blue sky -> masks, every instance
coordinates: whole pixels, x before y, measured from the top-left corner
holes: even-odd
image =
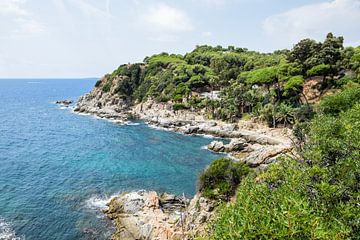
[[[0,78],[15,77],[100,77],[123,63],[142,61],[145,56],[160,52],[183,53],[190,51],[197,45],[204,44],[245,47],[253,50],[269,52],[278,49],[289,48],[300,39],[308,37],[321,41],[330,30],[335,34],[344,36],[346,45],[360,45],[360,0],[214,0],[66,0],[0,0]]]

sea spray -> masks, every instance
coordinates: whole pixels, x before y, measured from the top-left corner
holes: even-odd
[[[10,223],[6,222],[4,219],[0,218],[0,240],[19,240],[23,239],[23,238],[16,236],[16,234],[12,227]]]

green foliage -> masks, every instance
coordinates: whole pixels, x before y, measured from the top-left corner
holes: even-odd
[[[111,88],[112,84],[112,82],[110,81],[108,81],[103,85],[102,90],[102,91],[107,92],[109,92]]]
[[[221,158],[212,162],[208,168],[200,175],[198,184],[199,190],[203,196],[213,199],[221,199],[226,200],[230,198],[234,193],[238,185],[241,181],[249,172],[249,167],[245,163],[237,162],[227,158]]]
[[[235,203],[229,203],[220,207],[216,221],[210,226],[211,232],[210,239],[359,239],[360,233],[360,160],[360,104],[357,96],[359,89],[352,88],[325,99],[320,105],[325,106],[311,122],[297,123],[294,133],[301,142],[306,142],[300,159],[283,159],[272,165],[265,171],[258,175],[252,174],[246,177],[239,185]],[[343,105],[346,98],[348,106]]]
[[[340,63],[342,59],[343,41],[343,37],[335,37],[332,33],[328,33],[324,42],[320,43],[310,39],[306,39],[302,40],[297,44],[294,47],[290,52],[287,59],[291,62],[296,62],[302,66],[303,73],[305,73],[310,69],[320,64],[329,65],[334,68]]]
[[[283,87],[284,93],[282,93],[286,96],[288,96],[292,94],[296,94],[302,91],[302,87],[304,82],[303,76],[299,75],[297,76],[291,77],[284,85],[284,89]]]
[[[184,104],[180,103],[176,103],[174,104],[173,105],[173,110],[175,111],[187,109],[189,108]]]
[[[355,76],[360,76],[360,48],[349,48],[343,49],[343,37],[336,37],[329,33],[323,43],[308,39],[303,40],[296,44],[293,49],[277,51],[270,53],[260,53],[243,48],[214,46],[197,46],[192,52],[182,55],[163,53],[144,58],[144,63],[130,64],[123,64],[110,74],[106,75],[98,87],[102,87],[103,91],[107,92],[111,89],[121,97],[131,100],[144,101],[151,98],[159,102],[186,103],[195,110],[205,109],[206,115],[213,119],[221,119],[225,121],[233,122],[246,116],[254,116],[267,122],[270,126],[287,125],[295,123],[298,110],[302,104],[307,103],[307,91],[303,91],[308,75],[320,75],[324,77],[319,90],[324,91],[331,87],[342,87],[353,82],[360,82]],[[203,99],[197,103],[189,103],[193,95],[212,91],[220,91],[220,99]],[[116,82],[117,86],[112,87]]]
[[[311,200],[308,196],[308,186],[311,182],[311,177],[306,166],[298,163],[294,160],[284,160],[271,166],[266,172],[256,177],[252,176],[247,178],[240,184],[236,197],[236,202],[223,207],[219,214],[219,218],[211,228],[213,231],[212,239],[322,239],[346,239],[350,237],[351,233],[351,229],[333,216],[326,216],[323,212],[325,206],[314,206]]]
[[[100,86],[102,81],[100,80],[99,80],[95,83],[95,87],[99,87]]]
[[[319,111],[325,114],[337,115],[338,114],[349,109],[354,105],[358,103],[360,103],[360,88],[359,86],[355,87],[345,89],[345,90],[339,93],[332,96],[327,97],[322,100],[319,107]]]
[[[324,64],[319,64],[321,65],[317,65],[313,67],[309,70],[307,72],[308,75],[311,76],[315,76],[322,75],[322,76],[330,74],[332,70],[330,65]]]
[[[273,67],[267,67],[261,69],[255,70],[251,72],[247,75],[247,80],[245,81],[249,84],[270,84],[275,82],[276,80],[277,82],[277,68]]]

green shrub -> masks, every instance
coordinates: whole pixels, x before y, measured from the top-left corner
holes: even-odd
[[[155,99],[159,102],[164,102],[162,103],[167,102],[171,99],[169,97],[164,95],[161,95],[159,96]]]
[[[99,80],[95,83],[95,87],[99,87],[100,86],[102,81],[100,80]]]
[[[239,187],[236,197],[236,202],[233,204],[224,205],[218,214],[218,218],[213,225],[209,226],[212,231],[212,239],[278,239],[348,239],[350,236],[350,228],[332,216],[325,216],[323,207],[319,206],[313,205],[310,199],[307,195],[309,190],[310,178],[306,171],[307,167],[293,160],[284,160],[276,164],[272,165],[265,173],[261,174],[255,179],[255,176],[250,176],[243,180]]]
[[[319,64],[321,65],[317,65],[313,67],[309,70],[307,72],[308,75],[310,76],[323,75],[327,75],[331,73],[332,69],[330,65],[324,64]]]
[[[110,82],[112,81],[109,81],[105,83],[102,88],[102,91],[107,92],[109,92],[111,88],[112,83]]]
[[[180,103],[176,103],[174,104],[173,105],[173,110],[175,111],[187,109],[189,108],[184,104]]]
[[[174,95],[172,99],[173,101],[178,103],[181,102],[182,102],[183,98],[183,96],[178,94],[176,95]]]
[[[228,158],[221,158],[212,162],[208,168],[203,172],[201,174],[199,178],[198,187],[203,196],[212,199],[219,199],[226,200],[230,198],[234,193],[238,185],[241,181],[249,172],[249,167],[244,163],[240,162],[236,162]]]
[[[345,111],[351,108],[354,104],[359,103],[360,103],[360,87],[358,86],[353,86],[355,87],[345,89],[345,90],[337,94],[330,96],[326,97],[321,101],[319,109],[321,113],[327,114],[336,115],[343,111]]]
[[[242,120],[247,121],[251,120],[251,115],[247,113],[244,113],[241,118]]]

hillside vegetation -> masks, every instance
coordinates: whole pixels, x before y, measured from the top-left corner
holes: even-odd
[[[321,103],[314,119],[302,127],[302,137],[298,138],[298,145],[303,147],[299,152],[299,158],[284,159],[270,166],[268,170],[257,175],[254,173],[247,176],[240,184],[237,191],[235,203],[224,205],[219,208],[218,219],[210,227],[209,239],[360,239],[360,86],[352,86],[332,96],[325,98]]]
[[[210,118],[231,121],[252,118],[268,123],[270,127],[285,126],[293,127],[295,152],[292,158],[288,157],[277,161],[264,171],[255,171],[240,163],[235,163],[226,158],[215,160],[199,177],[199,190],[202,195],[219,202],[216,219],[209,225],[207,239],[360,239],[360,47],[343,47],[343,38],[329,33],[323,43],[308,39],[301,40],[290,50],[282,50],[267,54],[250,51],[245,48],[200,46],[183,56],[165,53],[146,57],[143,63],[122,65],[95,84],[105,92],[110,91],[114,79],[120,80],[117,89],[111,93],[138,103],[151,98],[156,101],[172,103],[174,111],[181,109],[200,110],[205,111]],[[219,98],[203,97],[200,93],[213,93],[219,91]]]
[[[283,50],[272,53],[260,53],[242,48],[226,47],[197,46],[192,52],[182,55],[163,53],[144,58],[144,63],[122,65],[112,73],[107,75],[95,85],[105,92],[110,91],[112,82],[116,77],[121,80],[114,93],[120,97],[138,101],[144,101],[150,98],[160,102],[173,102],[174,110],[185,109],[195,110],[206,109],[210,118],[234,121],[238,119],[251,117],[267,122],[270,126],[289,125],[308,119],[312,116],[313,112],[304,90],[319,92],[319,97],[342,87],[350,82],[359,82],[360,74],[360,47],[343,47],[343,38],[334,36],[330,32],[322,43],[307,39],[302,40],[290,50]],[[213,91],[220,91],[220,98],[202,98],[199,93],[206,92],[210,93]],[[312,79],[316,79],[316,84],[307,86],[307,82]]]

